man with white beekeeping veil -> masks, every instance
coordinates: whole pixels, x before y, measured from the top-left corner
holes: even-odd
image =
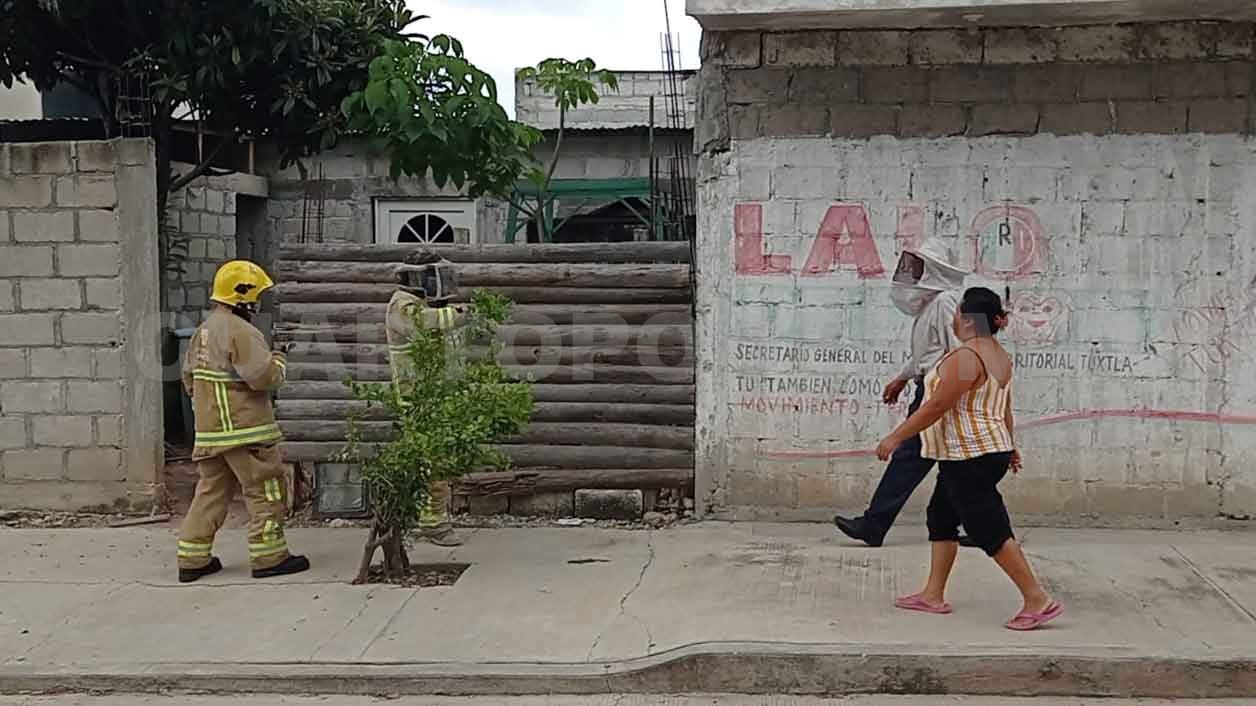
[[[904,251],[898,264],[891,287],[891,297],[898,310],[914,319],[911,336],[911,355],[901,372],[885,388],[882,400],[887,404],[897,403],[909,381],[916,384],[908,413],[909,417],[921,405],[924,392],[923,378],[950,351],[962,346],[954,331],[953,323],[967,273],[956,265],[954,253],[939,238],[930,238],[920,247]],[[835,517],[835,524],[845,535],[874,547],[879,547],[911,495],[936,463],[921,457],[921,440],[917,435],[896,449],[865,513],[857,518]]]

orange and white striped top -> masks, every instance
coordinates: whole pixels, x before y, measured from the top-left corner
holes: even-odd
[[[983,384],[964,393],[953,408],[949,409],[938,421],[921,433],[922,457],[942,461],[962,461],[990,454],[1014,451],[1013,439],[1007,424],[1006,413],[1011,393],[1011,382],[1004,386],[987,372]],[[929,399],[935,392],[940,382],[938,371],[943,363],[939,363],[925,378],[925,400]],[[968,348],[972,352],[980,358],[975,350]]]

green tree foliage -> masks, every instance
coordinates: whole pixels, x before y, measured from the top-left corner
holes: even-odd
[[[499,102],[494,80],[465,59],[461,43],[443,34],[427,42],[387,42],[381,55],[370,63],[368,85],[345,98],[342,109],[352,131],[371,136],[390,157],[393,177],[430,174],[437,185],[443,188],[448,182],[475,198],[483,194],[508,195],[517,179],[536,163],[531,150],[540,139],[540,132],[509,119]]]
[[[555,140],[555,146],[547,167],[530,169],[526,178],[537,188],[534,202],[516,203],[516,207],[538,222],[543,241],[549,240],[555,225],[546,219],[546,206],[554,199],[548,192],[559,161],[565,133],[567,111],[588,104],[598,104],[600,100],[599,90],[618,91],[618,78],[612,71],[598,69],[595,62],[588,58],[573,62],[559,57],[541,61],[537,66],[521,68],[517,74],[518,79],[534,81],[542,91],[554,97],[555,104],[559,109],[559,122]]]
[[[453,479],[477,469],[508,467],[508,459],[490,445],[520,431],[530,418],[534,405],[531,384],[510,380],[495,359],[501,343],[496,343],[491,355],[472,354],[471,343],[492,339],[497,326],[510,315],[511,303],[501,295],[475,291],[466,326],[450,334],[424,329],[416,319],[418,332],[405,354],[414,371],[412,380],[404,384],[348,382],[356,399],[368,402],[368,408],[384,409],[392,420],[392,440],[373,445],[374,455],[364,453],[357,419],[349,421],[349,443],[340,460],[358,464],[372,507],[374,521],[357,581],[365,582],[376,550],[382,548],[386,576],[397,580],[409,569],[404,540],[416,526],[432,482]]]

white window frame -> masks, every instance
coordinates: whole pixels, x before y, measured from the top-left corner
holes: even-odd
[[[374,240],[376,244],[399,244],[391,226],[392,215],[399,211],[429,212],[439,215],[443,212],[459,211],[468,224],[467,244],[475,244],[479,243],[478,224],[478,201],[469,199],[378,198],[374,202]]]

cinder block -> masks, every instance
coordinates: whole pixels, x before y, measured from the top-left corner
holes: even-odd
[[[56,182],[56,205],[67,207],[98,208],[114,208],[117,204],[117,194],[114,176],[94,175],[80,175],[76,176],[59,177]]]
[[[1013,98],[1019,102],[1071,102],[1077,99],[1081,76],[1086,72],[1079,70],[1076,65],[1060,64],[1017,66],[1011,74],[1011,90]]]
[[[1217,58],[1249,58],[1253,56],[1254,43],[1256,36],[1250,23],[1240,22],[1220,23],[1216,29],[1217,35],[1216,54]]]
[[[0,349],[0,380],[5,379],[24,378],[28,376],[25,349]]]
[[[74,171],[71,155],[71,144],[67,142],[51,142],[47,143],[13,143],[10,150],[10,168],[13,174],[67,174]]]
[[[226,242],[220,238],[211,238],[207,240],[207,256],[211,261],[218,262],[223,261],[227,256],[227,251]]]
[[[113,415],[95,417],[96,433],[96,445],[111,447],[122,447],[124,443],[124,417]]]
[[[929,71],[913,67],[863,68],[862,93],[862,100],[869,103],[926,103],[929,97]]]
[[[75,215],[72,211],[48,212],[24,212],[20,211],[13,214],[13,238],[19,242],[32,242],[73,241],[75,237],[74,221]]]
[[[64,477],[64,460],[65,452],[61,449],[32,449],[26,450],[5,451],[0,458],[0,465],[3,469],[3,475],[6,480],[54,480]]]
[[[483,516],[506,515],[509,511],[509,498],[506,496],[478,496],[469,498],[469,514],[477,516]]]
[[[902,31],[844,31],[838,35],[837,55],[839,64],[855,66],[902,66],[909,63],[909,33]]]
[[[901,110],[898,106],[884,105],[843,104],[830,106],[831,134],[835,137],[841,137],[857,139],[880,135],[894,135],[898,133],[898,123]]]
[[[25,421],[21,418],[9,417],[0,417],[0,451],[25,448],[27,444]],[[0,477],[3,477],[3,469],[0,467]]]
[[[40,382],[30,381],[9,381],[0,384],[0,407],[6,414],[19,413],[56,413],[64,410],[65,400],[61,383],[49,381]]]
[[[224,193],[224,203],[223,210],[226,215],[235,215],[237,212],[237,193],[230,191]]]
[[[1005,102],[1010,94],[1010,75],[1006,69],[999,69],[968,67],[949,67],[930,71],[930,99],[936,102],[985,102],[992,103]]]
[[[795,103],[812,104],[825,104],[833,102],[848,102],[857,100],[859,93],[859,74],[857,70],[849,68],[805,68],[796,71],[788,89],[788,94],[791,105]]]
[[[831,66],[836,63],[837,51],[837,33],[830,31],[804,31],[806,32],[772,33],[763,35],[763,44],[764,60],[767,65],[780,66]]]
[[[118,244],[57,245],[57,255],[58,271],[62,276],[75,277],[114,277],[120,272],[121,250]]]
[[[71,381],[67,383],[68,411],[75,413],[122,413],[121,406],[122,388],[121,383],[116,381],[104,382],[90,382]]]
[[[1216,25],[1209,23],[1176,23],[1160,22],[1139,25],[1138,54],[1140,58],[1158,60],[1188,59],[1205,58],[1212,53],[1217,43]]]
[[[84,304],[86,309],[119,310],[123,307],[124,300],[121,281],[116,278],[103,278],[101,279],[89,279],[85,280],[86,295]]]
[[[899,136],[904,137],[920,137],[933,138],[960,135],[964,134],[967,128],[967,119],[964,107],[957,105],[913,105],[905,106],[900,116]]]
[[[121,341],[121,321],[118,313],[73,313],[63,315],[61,322],[61,334],[63,343],[75,344],[116,345]]]
[[[0,246],[0,277],[36,277],[53,275],[53,248],[49,246]]]
[[[93,446],[92,416],[31,416],[34,443],[39,446],[77,448]]]
[[[1031,64],[1055,61],[1058,53],[1053,34],[1050,30],[1035,28],[995,28],[987,31],[985,35],[984,62],[991,64]]]
[[[1113,62],[1130,61],[1135,57],[1137,40],[1134,28],[1128,25],[1108,25],[1103,26],[1068,27],[1055,30],[1055,37],[1058,50],[1058,60],[1066,62]]]
[[[126,479],[126,474],[123,468],[121,450],[114,448],[92,448],[88,449],[73,449],[68,452],[66,464],[66,479],[74,481],[121,481]]]
[[[204,193],[205,197],[205,210],[215,213],[220,213],[224,211],[225,203],[225,196],[223,191],[211,188],[207,188]]]
[[[219,218],[219,230],[222,235],[226,237],[234,237],[237,232],[237,217],[234,215],[224,215]],[[234,241],[230,241],[233,246]]]
[[[202,234],[202,213],[198,212],[182,211],[179,214],[179,230],[185,234]]]
[[[123,352],[117,348],[96,349],[94,355],[95,363],[94,376],[98,379],[104,380],[109,379],[121,379],[123,375]]]
[[[92,349],[81,347],[59,347],[31,349],[30,360],[31,378],[92,378]]]
[[[119,159],[116,141],[81,141],[74,144],[78,172],[115,172]]]
[[[112,210],[85,210],[77,213],[79,238],[84,241],[109,242],[119,242],[119,233],[116,212]]]
[[[968,124],[968,135],[973,136],[1000,135],[1032,135],[1038,130],[1039,114],[1037,106],[1020,104],[984,104],[975,106]]]
[[[729,71],[727,75],[727,98],[730,103],[784,103],[788,96],[788,87],[791,74],[787,69],[766,67],[755,69],[738,69]]]
[[[26,311],[61,310],[75,310],[82,308],[82,298],[80,281],[76,279],[23,279],[18,282],[20,309]]]
[[[1081,73],[1082,77],[1079,96],[1082,101],[1097,100],[1131,100],[1150,99],[1153,94],[1153,78],[1156,72],[1152,65],[1110,65],[1086,67]]]
[[[46,208],[52,205],[53,177],[49,176],[14,176],[12,177],[0,177],[0,208]]]
[[[713,65],[734,68],[752,68],[760,66],[762,62],[762,35],[757,32],[703,32],[701,43],[701,56],[703,65]]]
[[[10,281],[0,281],[0,313],[7,312],[13,312],[16,308],[16,299],[14,293],[14,288]]]
[[[555,493],[551,492],[510,498],[510,504],[509,511],[511,515],[526,517],[571,517],[574,513],[574,494],[570,492]]]
[[[827,135],[829,130],[829,113],[825,107],[790,104],[783,106],[764,107],[761,114],[760,135],[767,137],[798,137]]]
[[[12,240],[12,231],[10,227],[10,219],[8,211],[0,211],[0,243],[6,243]]]
[[[1195,132],[1222,134],[1226,133],[1243,134],[1248,133],[1249,117],[1249,104],[1247,100],[1237,99],[1213,100],[1197,101],[1188,105],[1188,131]]]
[[[1185,132],[1187,127],[1187,105],[1183,103],[1138,101],[1118,103],[1116,107],[1117,119],[1116,123],[1117,131],[1123,134],[1180,134]]]
[[[1245,95],[1249,86],[1239,85],[1232,90],[1229,84],[1229,76],[1226,63],[1215,63],[1192,62],[1177,64],[1165,64],[1158,66],[1156,73],[1155,97],[1164,98],[1229,97],[1235,95]]]
[[[911,62],[920,65],[969,64],[978,64],[982,62],[983,48],[982,32],[975,30],[948,30],[925,30],[912,32],[909,41]]]
[[[1115,111],[1108,102],[1097,103],[1059,104],[1044,105],[1038,132],[1057,135],[1072,135],[1085,134],[1102,135],[1112,133],[1115,129]]]
[[[55,345],[55,314],[2,314],[0,318],[0,345],[9,346]]]
[[[639,520],[644,512],[644,498],[641,490],[593,490],[585,489],[575,491],[575,516],[582,518],[620,520]]]

